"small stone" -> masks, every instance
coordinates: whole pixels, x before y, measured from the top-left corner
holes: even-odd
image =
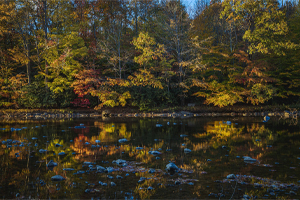
[[[64,178],[63,177],[59,175],[56,175],[51,177],[51,181],[61,181],[66,179]]]
[[[114,178],[113,176],[107,175],[107,178],[111,179],[115,179]]]
[[[39,153],[44,153],[48,151],[44,149],[43,149],[41,149],[40,148]]]
[[[148,153],[155,156],[158,155],[163,154],[161,152],[157,151],[149,151]]]
[[[244,162],[249,163],[253,163],[257,162],[257,160],[247,156],[242,157],[244,158]]]
[[[83,164],[84,165],[92,165],[94,163],[85,161]]]
[[[116,163],[118,165],[126,164],[126,160],[118,159],[116,160],[115,160],[111,163]]]
[[[180,185],[182,183],[179,181],[175,181],[175,185]]]
[[[74,169],[72,168],[65,168],[62,170],[67,171],[74,171]]]
[[[170,163],[166,165],[166,170],[170,172],[172,174],[173,174],[180,170],[174,163],[170,162]]]
[[[119,179],[123,179],[123,177],[119,175],[117,175],[116,178]]]
[[[117,140],[120,142],[118,143],[123,143],[128,141],[128,140],[124,138],[125,139],[121,139]]]
[[[61,152],[57,154],[60,156],[63,156],[67,154],[65,152]]]
[[[182,134],[181,133],[180,137],[188,137],[188,135]]]
[[[154,188],[150,186],[146,189],[149,190],[153,190]]]
[[[229,179],[236,179],[236,176],[233,174],[229,174],[229,176],[228,174],[226,178]]]
[[[53,167],[57,166],[57,163],[52,160],[51,159],[47,165],[47,167]]]
[[[115,186],[117,185],[113,182],[109,183],[112,185],[110,186]]]
[[[61,145],[57,143],[56,142],[55,147],[60,147]]]
[[[193,150],[191,150],[187,148],[185,148],[184,151],[184,153],[189,153]]]

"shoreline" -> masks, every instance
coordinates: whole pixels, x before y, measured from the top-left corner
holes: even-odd
[[[263,109],[260,111],[252,111],[245,109],[229,112],[223,109],[219,109],[219,113],[215,108],[211,109],[202,109],[200,110],[196,109],[193,111],[190,109],[182,110],[178,111],[164,110],[164,108],[162,112],[138,112],[137,110],[123,109],[125,110],[109,109],[105,109],[97,111],[90,109],[58,110],[21,110],[0,110],[0,119],[12,119],[16,118],[21,119],[58,119],[81,118],[104,118],[108,117],[121,118],[134,118],[138,117],[143,118],[177,118],[200,117],[216,117],[223,116],[232,117],[236,116],[245,117],[255,117],[274,116],[288,118],[296,118],[300,115],[300,111],[294,110],[275,111],[271,109]]]

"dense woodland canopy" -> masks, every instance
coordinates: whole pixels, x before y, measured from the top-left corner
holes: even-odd
[[[221,107],[240,103],[255,104],[269,104],[300,103],[300,8],[299,1],[253,0],[214,0],[210,1],[200,0],[194,6],[193,15],[190,15],[183,3],[179,0],[19,0],[11,1],[1,0],[0,5],[0,108],[47,108],[86,107],[99,109],[105,106],[111,107],[120,106],[138,106],[141,111],[155,106],[160,107],[183,105],[188,103],[209,104]]]

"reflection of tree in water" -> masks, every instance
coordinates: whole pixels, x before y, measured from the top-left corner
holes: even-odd
[[[259,123],[261,124],[251,124],[246,126],[246,128],[247,132],[251,135],[253,144],[258,147],[264,147],[264,146],[273,144],[277,139],[277,133],[272,131],[263,124]]]
[[[206,139],[210,138],[209,141],[208,145],[213,147],[214,148],[218,148],[221,146],[226,145],[230,145],[231,141],[236,140],[240,137],[242,132],[243,132],[244,127],[239,125],[234,125],[236,124],[232,123],[229,125],[224,121],[216,121],[212,122],[208,122],[205,126],[204,125],[206,133],[200,133],[194,136],[201,139]]]
[[[99,138],[101,141],[102,142],[115,142],[120,138],[124,138],[128,139],[131,138],[131,131],[128,131],[127,128],[127,124],[125,123],[111,123],[99,122],[95,122],[94,125],[99,128],[100,128],[99,137]]]
[[[208,122],[206,128],[207,133],[215,134],[220,138],[224,138],[229,137],[234,135],[238,135],[242,132],[243,128],[244,127],[241,127],[232,123],[229,125],[225,122],[227,121],[216,121],[212,122]]]
[[[144,177],[147,179],[137,184],[135,189],[134,192],[136,194],[142,199],[150,199],[156,192],[156,190],[158,190],[157,184],[159,183],[163,184],[158,188],[165,188],[164,184],[166,183],[166,179],[161,177],[156,174],[152,175],[146,172],[144,173],[139,172],[141,173],[137,173],[137,176],[140,177]],[[151,190],[149,187],[152,187],[156,189]],[[149,188],[149,190],[147,189]]]
[[[82,161],[89,156],[93,156],[97,154],[99,148],[91,148],[91,143],[94,144],[96,144],[91,142],[90,138],[82,134],[79,134],[70,145],[70,147],[76,154],[77,155],[73,156],[76,160],[82,160]],[[87,143],[89,144],[86,144]]]

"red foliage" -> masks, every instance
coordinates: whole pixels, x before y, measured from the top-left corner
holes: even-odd
[[[91,104],[87,98],[83,98],[87,95],[89,95],[95,91],[99,88],[102,82],[101,77],[100,79],[100,74],[99,70],[90,69],[88,70],[84,70],[75,75],[76,80],[72,83],[71,87],[75,88],[74,89],[74,93],[78,95],[78,98],[71,102],[74,106],[79,107],[87,107]]]
[[[79,96],[77,97],[83,97],[88,94],[90,94],[93,90],[98,89],[101,83],[101,80],[99,76],[100,72],[97,70],[89,69],[91,70],[85,70],[81,71],[77,74],[75,76],[76,79],[71,86],[72,87],[74,88],[74,92]]]
[[[89,108],[90,103],[89,100],[90,99],[84,98],[77,98],[72,102],[71,103],[76,107],[82,107]]]

